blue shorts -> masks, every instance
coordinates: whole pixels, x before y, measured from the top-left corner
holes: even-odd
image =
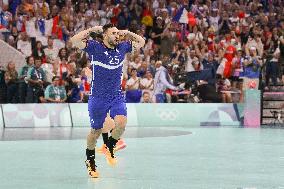
[[[105,101],[100,98],[92,97],[94,96],[89,96],[88,104],[88,108],[90,120],[91,127],[94,129],[99,129],[103,128],[103,124],[105,120],[107,114],[110,110],[110,115],[113,119],[116,115],[122,115],[127,116],[127,110],[125,102],[126,101],[122,98],[114,98],[114,100],[110,101]]]

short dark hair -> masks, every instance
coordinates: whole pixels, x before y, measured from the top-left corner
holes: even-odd
[[[104,33],[110,28],[114,27],[116,26],[110,23],[108,24],[106,24],[103,26],[103,33],[100,33],[92,32],[90,33],[90,37],[96,40],[103,40],[103,34]]]
[[[151,94],[147,91],[144,91],[142,96],[144,96],[146,94],[150,95]]]
[[[48,40],[54,40],[54,37],[52,36],[48,36]]]
[[[32,55],[27,57],[26,58],[26,62],[28,65],[30,58],[34,58]]]
[[[138,70],[136,68],[132,68],[131,71],[131,72],[136,71]]]
[[[115,27],[115,25],[110,23],[109,24],[105,24],[103,27],[103,33],[104,33],[110,28]]]
[[[35,62],[39,60],[40,61],[42,62],[42,59],[39,57],[34,57],[34,60]]]

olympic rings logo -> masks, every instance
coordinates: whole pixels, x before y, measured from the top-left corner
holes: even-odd
[[[161,120],[166,121],[175,121],[177,119],[179,112],[175,109],[157,109],[155,112],[156,116],[160,118]]]

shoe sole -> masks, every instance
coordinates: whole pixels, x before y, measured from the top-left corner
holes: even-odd
[[[88,175],[92,178],[98,178],[99,176],[99,174],[96,170],[95,172],[93,171],[91,170],[90,165],[86,160],[85,163],[88,171]],[[94,174],[92,174],[92,172],[96,173]]]
[[[111,166],[111,167],[115,167],[117,164],[117,160],[115,158],[107,157],[106,156],[107,164]]]
[[[105,155],[108,166],[109,165],[113,167],[117,165],[117,159],[116,158],[112,158],[109,151],[106,151]]]

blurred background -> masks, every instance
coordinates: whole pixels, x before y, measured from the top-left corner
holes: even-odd
[[[105,1],[95,0],[74,1],[70,0],[0,0],[0,19],[0,103],[78,103],[87,102],[92,74],[89,61],[86,53],[73,47],[69,39],[75,34],[90,27],[112,23],[116,25],[118,29],[127,29],[144,37],[147,42],[140,52],[129,54],[125,57],[122,80],[122,87],[128,103],[243,103],[246,90],[259,90],[263,117],[273,118],[283,110],[284,54],[284,22],[283,1],[257,0],[244,1],[240,0],[153,0],[109,0]]]

